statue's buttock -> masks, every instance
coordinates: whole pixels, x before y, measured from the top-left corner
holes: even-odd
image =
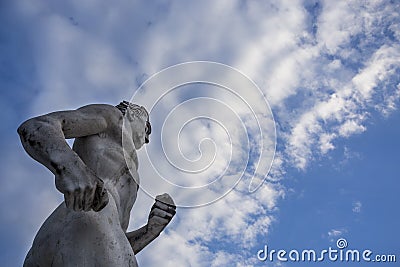
[[[91,211],[87,212],[68,210],[63,202],[49,217],[41,227],[26,258],[24,266],[97,266],[101,267],[118,266],[137,266],[136,260],[131,246],[125,234],[120,225],[118,212],[113,197],[109,196],[109,203],[105,208],[98,212]]]

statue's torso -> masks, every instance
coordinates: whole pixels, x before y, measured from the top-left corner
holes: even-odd
[[[79,138],[75,140],[73,148],[74,150],[91,170],[100,178],[104,181],[106,188],[115,200],[119,213],[122,229],[126,231],[129,221],[130,211],[136,199],[139,185],[139,177],[137,171],[137,157],[135,149],[126,149],[125,153],[126,157],[124,157],[124,152],[120,140],[115,140],[103,133],[101,134]],[[127,150],[131,151],[129,156],[126,152]]]
[[[136,168],[137,164],[136,154],[133,149],[126,161],[120,142],[104,134],[96,135],[78,138],[75,141],[73,149],[95,174],[104,181],[109,197],[109,202],[105,208],[99,212],[90,211],[86,212],[76,212],[65,207],[64,202],[52,213],[42,226],[27,257],[25,266],[30,266],[29,262],[43,266],[89,266],[137,266],[133,251],[125,234],[129,221],[130,211],[136,199],[139,179]]]

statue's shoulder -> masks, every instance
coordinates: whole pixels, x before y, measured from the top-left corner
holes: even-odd
[[[111,113],[117,113],[121,114],[121,113],[118,109],[118,108],[112,105],[108,104],[90,104],[83,106],[77,109],[80,110],[91,110],[100,112]]]
[[[117,119],[117,120],[121,119],[122,115],[121,111],[116,107],[112,105],[108,104],[91,104],[80,107],[77,110],[84,113],[88,113],[95,114],[100,117],[102,117],[108,120],[113,120]]]

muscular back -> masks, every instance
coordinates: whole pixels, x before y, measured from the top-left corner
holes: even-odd
[[[124,101],[117,106],[129,107],[128,111],[108,105],[90,105],[74,110],[56,112],[33,118],[23,123],[18,129],[22,144],[29,155],[49,169],[55,176],[56,187],[64,196],[64,202],[49,216],[40,229],[24,262],[25,266],[137,266],[134,254],[139,252],[160,234],[175,214],[175,204],[168,194],[158,195],[149,215],[147,224],[137,230],[127,233],[130,211],[136,199],[139,180],[137,169],[138,163],[136,150],[148,143],[151,130],[147,111],[143,108]],[[66,138],[75,138],[74,147],[70,148],[66,142]],[[123,122],[126,122],[127,128],[122,129]],[[122,136],[126,142],[122,145]]]
[[[134,148],[128,149],[133,152],[130,156],[125,159],[121,140],[117,139],[106,131],[98,134],[76,138],[73,149],[90,169],[94,172],[96,176],[103,180],[105,187],[109,192],[113,198],[117,206],[122,229],[126,232],[129,222],[129,218],[131,209],[136,199],[139,185],[139,177],[137,171],[137,156]]]
[[[103,183],[83,161],[82,158],[86,152],[90,154],[90,151],[84,152],[81,148],[80,155],[71,150],[64,138],[83,138],[98,135],[106,134],[109,141],[121,142],[121,130],[123,118],[121,112],[115,107],[108,105],[89,105],[76,110],[64,111],[51,113],[31,119],[23,123],[18,129],[22,143],[25,149],[30,156],[48,168],[55,176],[55,180],[57,189],[64,194],[65,203],[67,207],[76,211],[88,211],[92,209],[99,212],[108,202],[104,189]],[[99,146],[102,142],[97,142]]]

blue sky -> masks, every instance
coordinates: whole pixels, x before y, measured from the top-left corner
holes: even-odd
[[[0,259],[3,266],[19,266],[41,224],[63,198],[54,187],[54,179],[49,171],[29,158],[20,145],[16,130],[19,124],[27,118],[57,110],[74,109],[89,103],[106,103],[115,104],[124,99],[130,99],[138,87],[149,77],[167,67],[189,61],[200,60],[220,62],[238,69],[256,83],[268,101],[276,124],[277,150],[269,177],[260,189],[252,195],[246,191],[246,179],[221,200],[201,208],[180,208],[168,231],[137,256],[140,266],[307,266],[321,263],[270,263],[257,261],[256,253],[266,245],[274,249],[324,249],[335,244],[337,238],[346,238],[350,248],[368,249],[381,254],[395,254],[400,261],[398,191],[400,118],[398,109],[400,94],[400,30],[399,3],[395,1],[239,1],[155,1],[151,2],[119,0],[111,4],[94,1],[3,1],[0,5],[0,79],[1,127],[0,198],[3,204],[0,208]],[[197,145],[206,135],[214,140],[214,144],[221,145],[212,172],[223,171],[229,154],[234,164],[245,159],[246,153],[241,138],[256,136],[251,127],[248,135],[228,133],[238,138],[230,148],[227,137],[217,125],[199,120],[183,131],[181,145],[184,153],[192,157],[200,154]],[[156,123],[184,99],[206,96],[226,104],[239,114],[246,125],[253,125],[247,114],[226,92],[216,89],[202,90],[200,86],[196,92],[180,91],[167,96],[151,115]],[[142,191],[132,212],[130,230],[144,223],[153,200]],[[142,150],[140,175],[156,191],[166,189],[147,177],[153,177]],[[181,106],[186,116],[192,116],[202,105]],[[163,151],[158,141],[148,146],[152,155],[161,155]],[[175,170],[167,170],[166,176],[186,179]],[[224,122],[227,129],[239,129],[232,119]],[[161,133],[161,123],[154,125],[154,138]],[[250,103],[257,111],[260,101],[250,97]],[[220,110],[208,106],[207,111],[227,115]],[[174,198],[182,197],[179,190],[170,190]],[[324,262],[323,266],[342,266],[338,263]],[[378,266],[396,266],[396,263],[372,264]],[[146,92],[145,97],[156,96],[151,90]],[[204,196],[195,195],[195,199],[204,200]],[[364,266],[362,262],[348,265]],[[255,162],[253,153],[250,164]],[[208,150],[203,150],[206,159]],[[178,114],[176,120],[184,118]]]
[[[399,123],[399,118],[394,116],[388,119],[379,119],[373,120],[367,131],[361,134],[340,142],[341,148],[334,152],[330,157],[310,168],[307,172],[292,174],[285,183],[289,188],[294,188],[302,194],[288,194],[287,199],[281,202],[278,221],[272,228],[270,239],[266,242],[274,248],[290,249],[307,247],[325,249],[329,246],[335,247],[334,243],[338,237],[344,237],[352,248],[357,249],[369,248],[379,253],[390,250],[394,253],[399,250],[399,244],[397,240],[398,232],[397,227],[400,219],[397,210],[397,188],[399,167],[396,155],[399,142],[397,138],[399,131],[399,127],[390,127]],[[350,160],[346,158],[343,147],[352,152],[354,156]],[[339,231],[339,235],[332,238],[329,234],[333,229]],[[388,263],[379,265],[377,266],[394,265]],[[302,265],[294,262],[293,266]],[[381,138],[384,131],[385,138]],[[340,265],[339,262],[331,265]]]

